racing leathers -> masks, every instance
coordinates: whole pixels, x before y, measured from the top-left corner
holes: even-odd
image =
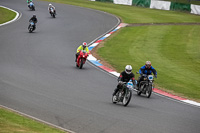
[[[31,0],[27,0],[27,4],[30,9],[30,2],[34,2]]]
[[[48,6],[49,13],[51,14],[51,8],[53,8],[55,15],[56,13],[56,11],[54,6],[53,5],[49,5],[51,6]]]
[[[34,29],[33,30],[37,29],[36,28],[36,23],[38,22],[36,17],[32,17],[29,21],[30,23],[32,21],[34,24]],[[28,28],[30,28],[31,25],[30,24]]]
[[[113,95],[117,95],[115,94],[120,90],[118,89],[122,89],[123,85],[124,84],[120,82],[130,82],[128,81],[132,80],[134,86],[136,84],[135,81],[135,77],[134,79],[135,75],[131,72],[132,73],[128,74],[124,71],[122,72],[121,72],[120,76],[118,78],[118,82],[119,82],[116,89],[114,91]],[[124,87],[126,87],[125,85]]]
[[[138,89],[139,87],[140,82],[144,80],[144,78],[143,74],[150,75],[153,73],[156,78],[157,78],[157,72],[152,66],[149,68],[148,69],[145,65],[141,67],[139,71],[140,75],[142,75],[138,78],[138,82],[137,87]]]
[[[78,57],[80,53],[80,51],[84,50],[89,54],[90,53],[88,47],[86,47],[84,48],[81,44],[77,49],[75,62],[76,62]]]

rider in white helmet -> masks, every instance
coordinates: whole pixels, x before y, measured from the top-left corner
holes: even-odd
[[[56,13],[56,11],[54,6],[50,3],[48,7],[49,13],[51,12],[51,8],[55,9],[54,10],[55,15]]]
[[[125,70],[122,72],[121,73],[119,77],[118,78],[118,82],[119,82],[116,89],[114,91],[113,95],[115,95],[122,86],[122,82],[129,82],[131,79],[133,83],[135,86],[135,78],[133,77],[135,77],[133,73],[132,72],[132,66],[130,65],[126,65]]]

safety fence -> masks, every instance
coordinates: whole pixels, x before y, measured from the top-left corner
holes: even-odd
[[[189,12],[193,14],[197,14],[200,15],[200,5],[196,5],[187,3],[179,3],[175,1],[167,1],[151,0],[90,0],[93,1],[110,2],[111,2],[115,4],[119,4],[128,5],[133,6],[131,5],[137,6],[149,8],[155,9],[166,10],[183,11]],[[192,0],[187,0],[190,1]]]

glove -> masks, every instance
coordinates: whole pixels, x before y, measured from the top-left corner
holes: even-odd
[[[123,87],[123,82],[121,81],[118,82],[118,87],[121,88]]]
[[[120,84],[123,84],[123,82],[121,81],[117,82]]]
[[[156,78],[157,78],[157,75],[153,76]]]

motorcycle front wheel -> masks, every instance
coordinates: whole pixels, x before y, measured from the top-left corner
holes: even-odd
[[[33,29],[31,26],[29,29],[29,33],[30,33],[34,30]]]
[[[112,101],[115,105],[117,102],[117,97],[118,96],[114,95],[112,97]]]
[[[55,14],[53,12],[53,18],[55,18]]]
[[[84,60],[85,59],[80,59],[79,62],[79,68],[82,69],[84,62],[83,64]]]
[[[146,91],[146,94],[147,98],[150,98],[152,91],[152,85],[149,85]]]
[[[132,95],[132,91],[128,90],[123,99],[123,105],[126,106],[128,105],[131,99]]]

